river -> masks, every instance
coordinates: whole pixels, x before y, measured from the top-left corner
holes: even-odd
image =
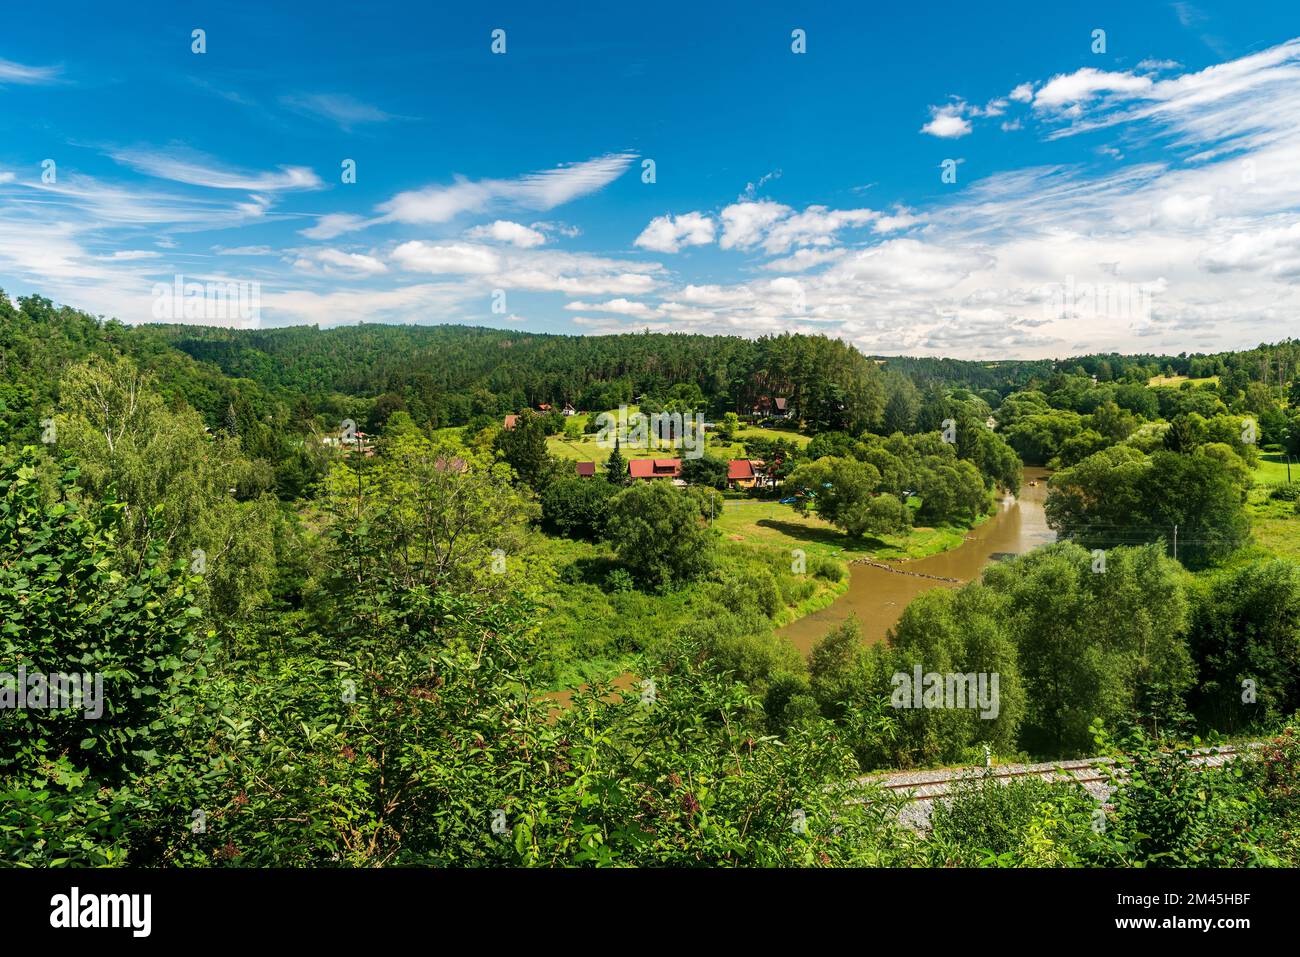
[[[956,587],[978,577],[989,562],[1020,554],[1055,540],[1055,534],[1047,525],[1044,510],[1048,469],[1026,467],[1020,497],[1006,496],[996,514],[968,533],[965,543],[944,553],[913,561],[889,563],[899,571],[895,572],[863,564],[850,564],[850,587],[830,605],[791,623],[776,632],[793,643],[806,657],[821,637],[852,615],[857,615],[866,642],[873,643],[883,640],[908,603],[919,594],[936,587]],[[958,578],[958,582],[939,581]]]

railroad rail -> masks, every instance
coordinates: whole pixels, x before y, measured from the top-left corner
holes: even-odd
[[[900,813],[900,820],[920,830],[927,830],[934,801],[947,798],[960,784],[992,780],[1003,784],[1019,779],[1030,778],[1078,784],[1101,803],[1107,802],[1111,793],[1110,777],[1102,770],[1115,764],[1113,758],[1092,758],[1034,764],[985,767],[968,767],[941,771],[889,772],[866,775],[853,779],[852,786],[870,786],[899,795],[907,802]],[[1250,744],[1188,749],[1195,767],[1217,767],[1248,753],[1261,745]],[[849,803],[869,802],[870,797],[853,797]]]

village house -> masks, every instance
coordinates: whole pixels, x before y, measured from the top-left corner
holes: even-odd
[[[503,425],[503,430],[512,430],[518,422],[519,416],[514,414],[504,416]]]
[[[745,459],[729,460],[728,467],[727,482],[729,487],[747,489],[755,487],[759,477],[752,460]]]
[[[677,459],[630,459],[628,465],[630,478],[638,480],[649,480],[661,478],[668,478],[674,480],[675,484],[685,484],[680,478],[681,460]]]
[[[575,462],[576,470],[577,477],[594,477],[596,474],[596,463],[593,461],[581,461]]]
[[[567,417],[575,415],[576,411],[572,405],[566,402],[562,410],[562,414]]]
[[[371,435],[358,430],[351,433],[338,436],[326,436],[322,438],[322,442],[325,446],[340,448],[346,453],[351,454],[359,452],[366,457],[372,457],[375,453]]]
[[[751,410],[751,415],[756,418],[788,419],[793,415],[793,409],[787,397],[776,397],[764,396],[757,400]]]

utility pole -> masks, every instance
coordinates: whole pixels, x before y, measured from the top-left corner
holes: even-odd
[[[1178,529],[1178,525],[1175,523],[1173,527],[1173,556],[1176,561],[1177,559],[1177,551]]]

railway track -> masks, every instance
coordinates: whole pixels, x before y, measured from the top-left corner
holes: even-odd
[[[1100,802],[1108,800],[1112,789],[1105,769],[1115,764],[1109,757],[1024,765],[1008,765],[1000,767],[970,767],[944,771],[894,772],[868,775],[854,779],[854,785],[867,785],[899,795],[907,802],[900,814],[900,820],[921,830],[927,830],[933,802],[947,798],[960,784],[992,780],[1004,784],[1018,779],[1035,778],[1048,781],[1069,782],[1079,785]],[[1194,766],[1217,767],[1245,755],[1259,744],[1188,749]],[[850,798],[851,803],[870,801],[867,797]]]

